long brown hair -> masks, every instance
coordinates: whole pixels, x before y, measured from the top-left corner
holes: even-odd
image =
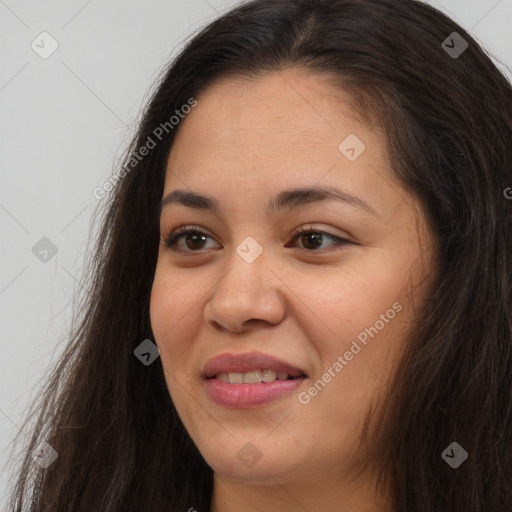
[[[162,197],[167,159],[179,126],[168,122],[171,117],[219,76],[255,76],[293,66],[332,75],[341,89],[348,92],[362,115],[384,131],[395,174],[424,205],[439,242],[440,271],[433,295],[417,321],[391,387],[392,392],[373,445],[375,466],[383,484],[391,490],[396,512],[511,512],[512,503],[512,203],[503,191],[512,186],[512,87],[469,33],[434,8],[415,0],[254,0],[230,10],[192,38],[158,81],[135,136],[117,173],[116,186],[104,196],[101,229],[81,280],[90,283],[87,293],[77,299],[75,321],[69,342],[32,414],[38,413],[9,503],[9,511],[54,512],[209,511],[214,476],[182,425],[167,390],[160,359],[146,367],[133,353],[144,339],[154,340],[149,319],[149,303],[159,244],[159,202]],[[32,451],[44,440],[58,452],[58,459],[45,470],[33,461]],[[454,470],[441,454],[454,441],[467,451],[468,459]],[[150,138],[156,143],[143,158],[134,158]]]

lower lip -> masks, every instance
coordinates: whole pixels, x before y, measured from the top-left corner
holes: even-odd
[[[301,385],[305,378],[303,377],[294,379],[282,381],[277,380],[272,382],[251,384],[231,384],[214,378],[206,379],[206,386],[207,392],[212,400],[217,404],[231,409],[254,408],[266,404],[292,392]]]

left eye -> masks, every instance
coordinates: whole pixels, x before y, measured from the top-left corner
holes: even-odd
[[[303,240],[309,238],[309,242],[313,241],[313,248],[309,247],[306,247],[307,250],[319,252],[328,252],[324,250],[318,251],[318,246],[315,244],[324,238],[326,238],[336,242],[330,246],[336,248],[352,243],[345,239],[324,231],[320,230],[316,230],[311,228],[306,231],[302,226],[292,240],[292,243],[298,239],[302,239]]]
[[[211,237],[198,229],[191,227],[186,227],[178,229],[162,240],[165,246],[176,252],[200,252],[198,251],[205,248],[200,246],[206,239]],[[324,249],[318,250],[322,244],[322,240],[326,238],[336,242],[330,246],[338,247],[352,243],[347,240],[332,234],[324,231],[311,229],[307,230],[300,228],[298,232],[293,236],[292,243],[299,239],[306,240],[305,250],[312,252],[326,252]],[[189,250],[178,247],[178,241],[185,237],[186,246]]]

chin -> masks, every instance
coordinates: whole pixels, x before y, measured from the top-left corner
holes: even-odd
[[[229,443],[225,446],[217,444],[212,449],[200,450],[207,463],[215,473],[231,479],[236,479],[248,483],[266,485],[270,484],[275,485],[276,479],[280,482],[287,478],[295,479],[300,477],[305,467],[305,461],[290,460],[291,447],[287,449],[281,445],[281,449],[262,439],[259,443],[250,443],[245,436],[240,438],[230,438]]]

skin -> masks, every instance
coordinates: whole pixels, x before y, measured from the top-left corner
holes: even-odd
[[[220,79],[197,97],[198,104],[182,121],[168,161],[163,198],[173,190],[184,189],[214,196],[221,205],[221,216],[177,204],[164,207],[160,224],[162,238],[180,226],[193,224],[209,237],[198,242],[185,235],[176,243],[182,254],[160,245],[150,305],[151,321],[169,392],[186,429],[215,474],[211,512],[257,511],[392,512],[389,499],[376,493],[372,473],[357,474],[370,449],[358,441],[368,411],[385,400],[391,378],[413,322],[428,296],[434,276],[433,237],[419,204],[393,177],[382,133],[361,121],[350,105],[349,97],[335,89],[329,77],[297,69],[287,69],[252,79]],[[254,351],[274,355],[304,370],[308,377],[297,391],[265,405],[250,409],[228,409],[213,403],[206,393],[201,371],[208,360],[222,353]],[[284,189],[328,184],[363,199],[377,212],[377,216],[353,205],[327,200],[268,215],[266,202]],[[397,302],[402,308],[361,348],[307,404],[299,402],[298,393],[307,391],[346,352],[361,333],[373,325]],[[351,133],[365,143],[365,150],[352,162],[337,147]],[[250,265],[235,250],[250,235],[264,250]],[[346,238],[351,244],[337,246],[335,239],[294,237],[300,226]],[[250,441],[262,456],[251,468],[244,465],[236,454]]]

